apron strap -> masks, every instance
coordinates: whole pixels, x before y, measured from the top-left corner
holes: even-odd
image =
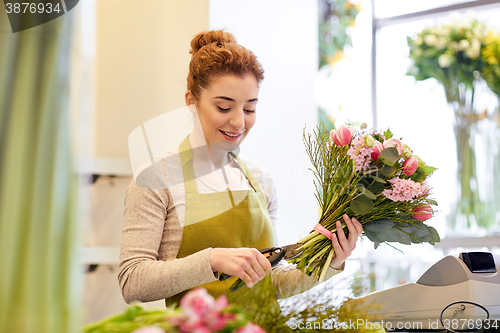
[[[181,160],[182,167],[185,180],[186,193],[193,193],[198,194],[198,190],[196,182],[196,178],[192,161],[193,160],[191,148],[189,141],[189,136],[187,136],[181,143],[179,146],[179,152]],[[247,179],[253,188],[255,192],[263,192],[259,184],[243,161],[236,155],[232,152],[228,152],[237,162],[244,175]]]
[[[193,193],[198,194],[198,190],[196,182],[196,177],[194,171],[192,160],[193,160],[191,149],[189,141],[189,136],[187,136],[181,143],[179,146],[179,150],[184,178],[185,188],[186,193]]]
[[[243,173],[253,188],[255,192],[262,192],[262,190],[259,184],[254,177],[244,162],[236,155],[232,152],[228,152],[238,163]]]

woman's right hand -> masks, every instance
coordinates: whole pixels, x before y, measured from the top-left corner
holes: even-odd
[[[212,248],[210,251],[209,258],[212,269],[215,272],[221,272],[231,276],[240,277],[249,289],[257,282],[266,276],[271,270],[271,264],[269,261],[261,252],[254,248]]]

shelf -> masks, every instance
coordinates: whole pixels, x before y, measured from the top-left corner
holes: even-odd
[[[112,158],[102,158],[82,157],[78,159],[79,173],[82,174],[89,174],[121,176],[126,176],[133,177],[130,160],[126,159]]]
[[[107,265],[111,265],[118,264],[119,262],[120,251],[120,247],[82,247],[81,252],[82,263],[85,265],[100,265],[102,264]]]

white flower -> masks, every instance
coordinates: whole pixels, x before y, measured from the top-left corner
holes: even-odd
[[[439,37],[437,42],[436,45],[436,49],[440,50],[446,47],[447,42],[448,42],[447,38],[443,37]]]
[[[439,66],[442,68],[448,68],[451,64],[451,59],[449,55],[445,54],[442,54],[438,59]]]
[[[484,37],[486,34],[484,27],[481,25],[476,25],[472,30],[472,34],[477,38],[484,38]]]
[[[479,57],[480,53],[480,51],[478,50],[472,49],[474,48],[470,48],[465,51],[465,52],[468,57],[472,59],[475,59]]]
[[[435,35],[431,34],[424,36],[424,40],[427,45],[430,46],[434,46],[437,42],[437,37]]]
[[[479,51],[481,48],[481,43],[478,39],[474,38],[471,42],[471,46],[475,51]]]
[[[450,44],[451,49],[455,52],[459,51],[458,50],[458,43],[454,41],[453,40]]]
[[[463,50],[467,49],[470,45],[469,41],[465,39],[461,39],[463,40],[460,40],[458,44],[458,48],[459,50]]]

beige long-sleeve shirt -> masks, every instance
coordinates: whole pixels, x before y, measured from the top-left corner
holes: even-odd
[[[175,258],[180,246],[183,230],[185,211],[185,194],[184,179],[179,156],[170,152],[156,157],[155,164],[142,172],[137,178],[137,183],[133,179],[127,190],[125,200],[125,215],[118,277],[123,296],[127,303],[134,301],[148,302],[167,298],[185,290],[216,280],[209,261],[209,248],[180,259]],[[287,262],[283,261],[273,269],[273,282],[278,299],[293,296],[314,287],[318,283]],[[278,203],[272,178],[250,162],[244,161],[266,195],[269,212],[274,230],[276,225]],[[199,193],[210,193],[224,190],[214,187],[199,176],[196,180]],[[243,176],[239,190],[245,190],[250,188],[248,181]],[[326,278],[341,272],[329,267]]]

